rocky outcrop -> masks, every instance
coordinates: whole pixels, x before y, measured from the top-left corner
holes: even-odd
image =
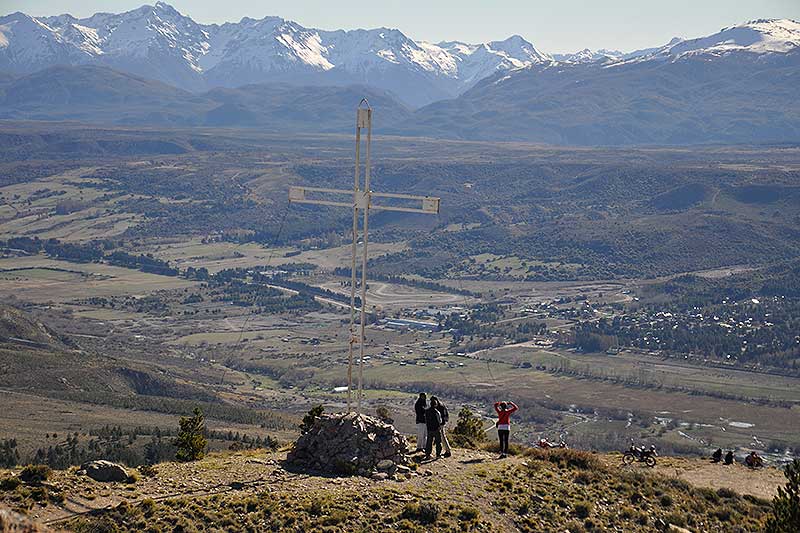
[[[120,482],[128,480],[128,474],[125,468],[118,464],[104,460],[98,460],[85,463],[81,466],[81,470],[89,477],[97,481],[106,482]]]
[[[289,466],[305,471],[335,475],[356,475],[369,476],[381,473],[388,478],[409,463],[409,447],[406,438],[397,432],[394,427],[370,416],[339,413],[341,414],[323,414],[314,424],[310,431],[300,437],[287,457],[287,462]]]

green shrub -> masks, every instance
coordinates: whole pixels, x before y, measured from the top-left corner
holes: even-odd
[[[574,506],[574,511],[575,515],[579,518],[584,519],[588,518],[591,514],[593,510],[593,503],[586,501],[579,501]]]
[[[668,494],[665,494],[661,496],[660,500],[660,504],[664,507],[671,507],[673,503],[673,501],[672,497]]]
[[[508,448],[507,455],[513,456],[522,455],[525,451],[526,448],[518,444],[511,443]],[[499,441],[492,441],[492,442],[483,444],[479,447],[483,450],[494,453],[500,453]]]
[[[306,508],[307,514],[314,516],[321,516],[324,512],[325,501],[320,498],[314,498]]]
[[[26,465],[17,477],[26,483],[35,485],[40,484],[49,479],[52,472],[49,466],[41,464],[36,465]]]
[[[16,477],[7,477],[0,480],[0,490],[7,491],[13,491],[17,489],[22,483],[20,479]]]
[[[800,460],[795,459],[785,467],[784,474],[788,480],[786,486],[778,489],[778,493],[774,498],[772,504],[772,515],[767,522],[766,531],[769,533],[787,533],[800,531]]]
[[[438,505],[432,502],[424,502],[420,504],[410,503],[405,506],[400,517],[416,521],[422,524],[434,524],[438,519],[440,512]]]
[[[321,404],[311,408],[304,417],[300,425],[300,430],[303,435],[309,432],[313,427],[317,419],[321,416],[324,411],[324,407]]]
[[[566,530],[572,533],[585,533],[586,529],[583,524],[577,521],[572,521],[566,524]]]
[[[140,502],[138,506],[144,515],[149,517],[153,515],[156,509],[157,503],[151,498],[145,498]]]
[[[726,488],[719,488],[716,492],[719,497],[724,498],[734,498],[738,495],[737,494],[736,492],[730,489]]]
[[[145,465],[141,465],[137,468],[140,474],[145,477],[151,478],[157,476],[157,470],[155,466],[146,464]]]
[[[723,522],[728,522],[731,520],[732,514],[731,510],[727,508],[721,508],[714,512],[714,516]]]
[[[474,521],[478,519],[479,515],[479,511],[473,507],[464,507],[459,514],[459,519],[463,521]]]
[[[339,510],[333,512],[322,520],[323,525],[332,526],[347,522],[349,518],[348,512],[344,510]]]
[[[174,445],[177,447],[176,460],[185,462],[199,460],[204,456],[207,443],[205,435],[206,430],[203,413],[199,408],[194,408],[192,417],[181,417],[179,424],[179,431],[178,435],[174,441]]]
[[[483,420],[464,405],[459,412],[457,422],[454,428],[449,433],[449,438],[452,444],[459,447],[474,449],[487,439],[483,426]]]
[[[720,497],[713,489],[704,487],[695,488],[693,492],[698,495],[700,495],[706,500],[711,503],[715,504],[720,501]]]
[[[680,527],[685,527],[687,524],[686,518],[683,514],[676,512],[672,512],[665,517],[665,521],[670,524]]]
[[[394,420],[389,409],[385,406],[381,405],[376,408],[376,416],[382,421],[388,424],[394,424]]]
[[[41,502],[47,502],[49,499],[49,493],[46,487],[38,486],[33,488],[30,492],[30,497],[34,500]]]

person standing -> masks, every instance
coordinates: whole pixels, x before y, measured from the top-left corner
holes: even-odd
[[[442,420],[441,415],[438,409],[438,402],[435,398],[431,398],[430,406],[426,409],[425,414],[427,437],[425,449],[425,460],[431,459],[432,450],[435,443],[437,458],[441,456],[442,443],[441,434]]]
[[[442,442],[444,451],[443,458],[452,457],[451,448],[446,433],[446,426],[449,420],[449,415],[447,407],[435,396],[430,399],[432,404],[435,402],[441,417],[441,425],[440,429]]]
[[[427,406],[426,393],[420,393],[415,404],[416,424],[417,436],[416,453],[422,452],[426,444],[427,438],[426,419],[425,414]]]
[[[497,427],[500,446],[500,458],[504,458],[507,457],[509,444],[510,426],[510,416],[519,409],[513,402],[504,402],[497,402],[493,405],[498,416]]]

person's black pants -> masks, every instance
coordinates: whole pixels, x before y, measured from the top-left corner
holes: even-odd
[[[442,444],[441,431],[428,429],[425,449],[426,457],[431,455],[434,443],[435,443],[437,457],[441,455]]]
[[[500,446],[500,453],[507,454],[509,445],[509,438],[510,430],[498,429],[498,433]]]

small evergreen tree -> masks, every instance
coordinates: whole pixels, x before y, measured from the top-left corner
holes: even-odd
[[[376,416],[382,421],[388,424],[394,424],[394,419],[393,419],[389,410],[386,406],[381,405],[376,408]]]
[[[486,439],[483,427],[483,423],[480,417],[471,411],[468,407],[464,406],[459,412],[456,425],[450,433],[451,441],[457,446],[469,448],[475,448]]]
[[[773,507],[772,514],[767,523],[766,529],[767,533],[795,533],[800,531],[800,460],[795,459],[785,467],[784,473],[788,480],[786,486],[778,489],[778,493],[774,498],[772,504]]]
[[[207,440],[205,436],[206,430],[203,413],[199,408],[194,408],[192,417],[181,417],[179,423],[179,432],[173,444],[177,447],[176,458],[179,461],[194,461],[200,459],[204,456],[207,444]]]
[[[310,409],[304,417],[300,426],[301,434],[305,434],[309,432],[313,426],[315,422],[322,414],[324,410],[324,406],[320,404]]]

